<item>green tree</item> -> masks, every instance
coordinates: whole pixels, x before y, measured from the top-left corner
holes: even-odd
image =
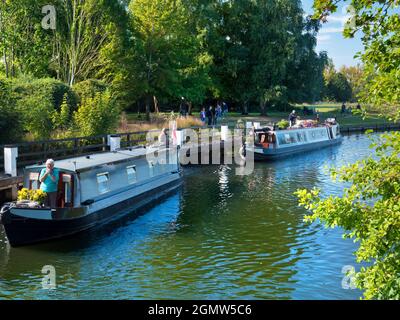
[[[341,73],[345,76],[349,83],[352,89],[352,102],[356,102],[361,96],[361,92],[363,92],[364,88],[366,85],[364,75],[364,71],[362,66],[358,64],[358,65],[349,67],[343,66],[340,69],[340,73]]]
[[[71,113],[70,108],[68,104],[67,97],[67,95],[64,95],[63,101],[60,107],[60,111],[59,112],[55,111],[54,112],[52,116],[53,128],[56,129],[61,129],[65,130],[68,129],[71,125],[71,121],[70,123],[71,117]]]
[[[237,1],[223,1],[218,9],[219,16],[215,17],[212,23],[217,26],[212,38],[213,44],[208,46],[212,54],[214,62],[212,70],[213,82],[219,90],[220,96],[242,106],[242,110],[246,113],[250,104],[256,102],[259,106],[261,113],[265,114],[267,106],[279,105],[307,100],[314,100],[319,98],[322,87],[322,73],[326,59],[326,54],[319,55],[315,52],[316,36],[319,27],[319,23],[303,16],[303,12],[300,1],[271,1],[259,0],[255,1],[235,0]]]
[[[7,80],[0,78],[0,144],[3,144],[17,142],[21,138],[23,134],[22,121],[21,116],[15,108],[13,108],[14,101],[11,96],[10,84]]]
[[[353,0],[350,2],[351,8],[351,17],[346,24],[344,31],[345,36],[351,38],[360,30],[363,34],[362,40],[365,48],[365,52],[357,54],[362,60],[364,67],[364,77],[366,84],[365,90],[361,92],[361,101],[366,105],[370,105],[381,111],[381,116],[389,116],[393,119],[400,118],[400,32],[399,2],[395,0]],[[315,0],[314,3],[315,12],[314,17],[326,22],[326,17],[331,13],[336,11],[339,3],[344,1],[330,0]]]
[[[137,89],[146,102],[146,115],[149,120],[151,100],[157,101],[170,99],[175,100],[182,96],[189,100],[196,101],[201,101],[205,95],[207,84],[209,80],[207,67],[211,60],[207,53],[202,50],[202,34],[191,28],[190,13],[182,0],[162,0],[158,1],[144,0],[131,1],[129,8],[132,16],[132,27],[135,39],[135,45],[132,57],[132,81],[141,86]]]
[[[350,101],[352,97],[352,88],[350,84],[345,75],[340,72],[336,72],[327,80],[326,87],[326,94],[329,100],[335,100],[333,101],[343,102]]]
[[[49,75],[49,63],[51,59],[52,49],[52,33],[43,29],[40,24],[43,17],[41,11],[42,7],[49,3],[43,0],[0,0],[0,53],[4,68],[4,73],[6,77],[15,77],[21,74],[30,74],[40,77]]]
[[[96,93],[94,97],[85,99],[74,114],[74,130],[78,132],[80,135],[87,136],[92,136],[110,133],[117,128],[120,112],[117,107],[115,101],[111,96],[110,92],[107,91],[103,93]]]
[[[49,99],[45,99],[40,95],[33,95],[17,101],[17,110],[22,114],[23,120],[24,129],[30,134],[31,138],[36,139],[46,139],[50,138],[51,133],[53,129],[53,115],[55,110],[52,101]]]

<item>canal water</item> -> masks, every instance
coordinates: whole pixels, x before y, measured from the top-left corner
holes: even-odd
[[[348,283],[342,270],[347,266],[358,268],[353,255],[358,246],[351,241],[343,239],[341,229],[327,229],[315,223],[311,225],[303,223],[305,210],[297,206],[297,200],[293,193],[299,188],[320,187],[325,195],[340,194],[343,187],[330,181],[326,166],[340,166],[360,159],[370,154],[370,140],[364,135],[345,136],[342,145],[292,157],[281,161],[269,163],[256,163],[254,173],[249,176],[236,176],[234,169],[228,166],[200,166],[184,168],[183,185],[176,193],[153,207],[137,219],[132,219],[128,216],[122,220],[62,241],[21,248],[11,248],[7,245],[4,230],[0,226],[0,298],[5,299],[227,299],[358,299],[362,293],[357,290],[348,289]],[[56,274],[56,289],[48,290],[42,288],[43,266],[54,266]]]

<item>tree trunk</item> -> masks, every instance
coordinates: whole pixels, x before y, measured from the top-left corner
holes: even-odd
[[[153,98],[155,113],[157,113],[158,115],[159,111],[158,101],[157,99],[155,95],[154,94]]]
[[[7,52],[5,48],[4,47],[3,54],[4,55],[3,58],[4,58],[5,72],[6,78],[10,77],[9,76],[9,69],[7,57]]]
[[[243,105],[242,114],[244,115],[248,114],[248,103],[246,100]]]
[[[12,44],[11,51],[11,68],[10,66],[11,72],[11,78],[14,78],[15,76],[15,67],[14,63],[15,55],[14,44]]]
[[[188,111],[188,115],[192,115],[192,110],[193,106],[192,102],[188,102],[188,107],[189,105]]]
[[[9,76],[9,71],[7,58],[7,54],[6,41],[4,33],[5,27],[3,29],[3,27],[5,24],[5,19],[2,11],[4,7],[5,9],[5,0],[3,0],[2,3],[2,8],[0,11],[0,42],[4,42],[3,53],[3,61],[5,69],[5,74],[7,79]]]
[[[152,97],[153,96],[149,95],[146,98],[146,111],[145,109],[146,113],[146,120],[149,121],[150,121],[150,101]]]
[[[260,111],[262,116],[267,116],[266,109],[266,104],[263,99],[260,99]]]

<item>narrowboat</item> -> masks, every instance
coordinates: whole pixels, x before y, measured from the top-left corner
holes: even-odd
[[[317,125],[310,121],[305,121],[294,127],[284,130],[277,130],[273,127],[267,127],[254,130],[254,147],[247,148],[247,151],[254,151],[254,159],[258,161],[268,160],[272,160],[298,153],[301,153],[325,147],[336,145],[342,142],[342,138],[339,125],[335,120],[331,119],[322,125]]]
[[[55,167],[59,171],[58,193],[56,208],[45,207],[37,203],[15,202],[6,204],[2,209],[1,221],[4,227],[9,243],[13,246],[21,246],[69,236],[114,219],[121,215],[121,211],[127,211],[131,212],[173,192],[181,183],[181,173],[179,161],[167,161],[163,163],[148,160],[147,154],[150,148],[136,148],[102,153],[55,161]],[[24,168],[24,187],[30,189],[40,189],[39,174],[46,165],[35,165]],[[168,159],[173,158],[169,149],[158,151],[158,160],[163,152],[168,153]]]

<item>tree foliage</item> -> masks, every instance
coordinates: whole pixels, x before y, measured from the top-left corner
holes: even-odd
[[[340,72],[335,72],[329,76],[326,80],[326,87],[325,91],[326,97],[330,100],[341,102],[346,102],[351,100],[353,96],[352,88],[350,83],[344,74]]]
[[[115,130],[118,123],[119,115],[119,111],[114,100],[111,96],[110,92],[107,91],[103,93],[100,92],[95,94],[93,98],[90,97],[85,99],[74,114],[73,116],[74,122],[74,130],[84,136],[93,136],[102,134],[106,134]]]
[[[355,33],[359,31],[363,33],[362,39],[365,49],[364,53],[359,53],[364,65],[366,88],[361,94],[362,102],[373,106],[380,110],[382,116],[389,117],[393,119],[400,119],[400,31],[400,16],[398,13],[400,3],[396,0],[353,0],[350,2],[351,8],[351,17],[346,24],[344,31],[344,35],[348,37],[354,37]],[[341,0],[314,0],[314,6],[315,12],[314,17],[326,21],[326,17],[331,13],[336,11]]]

